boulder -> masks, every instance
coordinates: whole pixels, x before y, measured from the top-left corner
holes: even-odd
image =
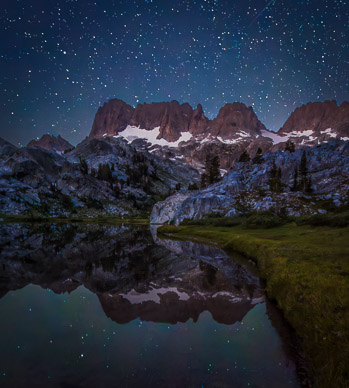
[[[188,194],[178,193],[174,195],[169,197],[163,201],[155,204],[152,211],[150,218],[150,224],[163,224],[170,223],[174,218],[176,209],[188,196]]]

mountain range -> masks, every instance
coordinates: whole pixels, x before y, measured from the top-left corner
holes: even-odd
[[[227,104],[219,110],[218,116],[211,120],[206,117],[200,103],[194,110],[188,103],[180,104],[176,101],[139,104],[135,109],[120,99],[112,99],[99,108],[95,116],[91,131],[88,138],[92,139],[110,137],[121,137],[126,139],[129,143],[143,139],[144,147],[163,158],[181,159],[194,167],[202,167],[207,156],[211,154],[219,155],[222,169],[229,170],[245,150],[253,157],[259,147],[263,153],[284,148],[287,141],[292,141],[296,148],[321,144],[335,139],[342,140],[349,140],[349,103],[345,102],[338,106],[335,101],[311,102],[296,109],[278,132],[269,131],[258,118],[252,108],[238,102]],[[40,147],[53,151],[61,152],[71,149],[71,145],[60,137],[56,138],[45,135],[39,140],[30,142],[28,146]]]
[[[140,104],[135,108],[118,99],[112,99],[98,109],[89,136],[75,147],[60,136],[45,135],[40,139],[31,141],[27,147],[17,147],[0,138],[0,203],[3,214],[42,214],[50,216],[71,215],[73,211],[83,215],[116,215],[139,216],[150,212],[155,203],[162,200],[176,191],[175,204],[166,201],[153,218],[156,222],[164,218],[178,222],[187,211],[179,203],[187,204],[192,200],[194,204],[188,214],[201,218],[207,212],[218,211],[227,215],[234,207],[239,196],[252,191],[268,192],[269,175],[275,161],[280,170],[280,184],[287,194],[283,201],[289,202],[289,212],[295,214],[316,211],[317,206],[300,206],[302,193],[291,194],[292,174],[301,162],[302,149],[307,149],[309,159],[308,180],[312,179],[318,194],[325,198],[330,193],[330,200],[343,204],[337,197],[346,198],[349,180],[348,165],[348,148],[349,134],[349,103],[345,102],[338,106],[335,101],[309,103],[296,109],[277,133],[268,130],[258,118],[252,108],[238,102],[224,105],[212,121],[206,117],[200,104],[194,110],[188,103],[180,104],[176,101],[147,104]],[[206,161],[214,156],[219,156],[221,176],[226,175],[221,182],[197,192]],[[241,157],[245,152],[253,159],[258,152],[258,163],[240,164]],[[256,209],[265,209],[273,206],[274,200],[268,200],[266,204],[255,205]],[[220,192],[229,192],[227,198]],[[283,151],[292,143],[288,152]]]

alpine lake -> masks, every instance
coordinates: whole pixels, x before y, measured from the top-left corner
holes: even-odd
[[[276,388],[301,386],[300,369],[296,338],[273,303],[266,298],[263,284],[253,263],[235,253],[227,253],[215,246],[189,241],[180,241],[158,238],[155,227],[125,224],[105,225],[82,223],[70,224],[66,223],[20,224],[0,224],[0,387],[217,387],[261,387]]]

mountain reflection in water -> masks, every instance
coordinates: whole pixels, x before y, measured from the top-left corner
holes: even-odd
[[[155,245],[150,233],[143,228],[127,227],[104,227],[89,225],[83,227],[63,225],[42,225],[33,229],[16,225],[2,226],[1,240],[2,262],[0,276],[0,295],[4,295],[8,290],[19,289],[30,283],[52,290],[56,293],[71,292],[82,285],[97,295],[107,316],[117,323],[126,323],[137,318],[148,321],[174,323],[185,322],[191,318],[196,322],[203,311],[209,311],[218,323],[231,324],[242,319],[253,306],[263,300],[263,295],[259,287],[259,279],[246,268],[232,261],[222,250],[206,245],[190,242],[175,242],[160,240],[161,245]]]
[[[127,325],[130,345],[134,334],[134,322],[147,322],[173,324],[190,324],[186,330],[195,322],[205,322],[211,327],[214,321],[217,329],[221,330],[219,325],[243,324],[244,319],[251,311],[252,315],[260,314],[264,327],[269,320],[263,317],[265,308],[270,312],[271,307],[265,300],[258,276],[248,267],[243,259],[237,256],[233,259],[216,247],[192,242],[161,240],[156,236],[156,231],[136,226],[104,226],[92,224],[46,224],[26,225],[9,224],[0,226],[0,314],[7,313],[1,311],[1,301],[8,295],[21,295],[11,292],[22,289],[24,293],[27,285],[38,285],[44,290],[52,290],[54,294],[73,293],[80,285],[96,295],[106,316],[117,324]],[[288,353],[288,346],[276,343],[277,353],[285,367],[282,372],[272,373],[266,379],[267,385],[261,382],[256,386],[298,386],[294,363]],[[162,376],[163,372],[147,372],[155,376],[155,386],[180,386],[187,385],[200,386],[204,381],[221,386],[234,386],[227,382],[231,377],[199,378],[203,372],[193,372],[179,382],[175,377]],[[145,380],[143,373],[124,376],[120,386],[153,386]],[[94,386],[91,380],[82,379],[81,384],[56,386]],[[247,351],[246,347],[237,336],[236,347],[244,347],[243,354]],[[10,383],[25,386],[18,376]],[[235,386],[245,386],[245,380],[237,379]],[[198,332],[194,335],[207,336],[205,332],[200,333],[200,325],[196,324]],[[6,352],[2,348],[0,361],[6,358]],[[273,341],[279,338],[274,329]],[[131,356],[129,362],[138,364]],[[262,305],[260,309],[255,310],[256,305]],[[159,330],[154,337],[162,335]],[[212,322],[206,312],[212,316]],[[177,330],[183,331],[180,325]],[[154,359],[155,364],[161,361]]]

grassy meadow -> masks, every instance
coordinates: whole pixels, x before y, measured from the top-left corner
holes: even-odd
[[[169,234],[179,238],[193,238],[218,243],[226,249],[237,251],[252,259],[257,263],[261,275],[266,281],[266,290],[269,297],[274,300],[298,335],[301,341],[304,353],[309,363],[316,387],[349,387],[349,226],[343,221],[347,216],[334,216],[335,220],[328,223],[336,226],[312,226],[324,224],[324,218],[299,220],[298,224],[291,222],[280,225],[272,220],[264,227],[260,227],[259,219],[249,222],[231,219],[208,219],[197,222],[190,220],[189,225],[177,226],[163,226],[159,228],[159,234]]]

